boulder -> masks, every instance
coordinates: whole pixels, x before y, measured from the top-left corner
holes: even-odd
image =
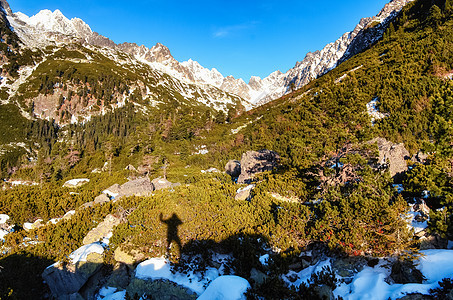
[[[268,150],[261,150],[259,151],[249,151],[243,154],[240,164],[241,164],[241,174],[239,175],[237,183],[242,184],[248,184],[252,182],[256,174],[267,171],[270,171],[277,167],[279,159],[278,153]]]
[[[390,276],[394,282],[399,284],[416,283],[423,283],[424,277],[420,270],[417,269],[412,262],[408,261],[402,261],[398,260],[393,264]]]
[[[112,273],[108,278],[106,286],[119,288],[124,289],[129,285],[131,277],[131,273],[129,267],[126,265],[121,263],[117,263],[114,267]]]
[[[129,164],[125,169],[126,170],[132,171],[133,172],[137,172],[137,170],[133,165]]]
[[[225,166],[225,172],[233,178],[238,178],[241,173],[241,164],[239,161],[235,160],[230,160]]]
[[[42,275],[43,278],[49,287],[54,297],[56,298],[77,299],[75,298],[67,298],[72,295],[78,293],[79,291],[91,277],[99,271],[103,263],[103,254],[104,248],[98,243],[94,243],[89,245],[83,246],[71,254],[69,262],[67,263],[58,262],[45,269]]]
[[[114,184],[102,192],[104,193],[111,196],[117,194],[119,194],[121,189],[121,186],[118,184]]]
[[[268,276],[264,273],[263,272],[258,270],[254,268],[252,268],[250,274],[250,279],[254,281],[256,285],[262,285],[267,279],[268,281]]]
[[[367,263],[366,259],[362,257],[347,257],[345,258],[340,258],[333,261],[332,265],[332,269],[340,276],[344,278],[345,277],[352,277],[357,273],[363,270],[364,267]]]
[[[132,255],[127,253],[120,248],[122,247],[117,247],[114,253],[114,258],[117,262],[128,265],[132,265],[135,263],[135,259],[134,258]]]
[[[334,300],[335,298],[332,288],[330,286],[326,285],[320,285],[314,287],[314,292],[317,294],[319,298],[317,299]]]
[[[177,183],[172,183],[169,181],[167,179],[158,177],[158,178],[153,179],[151,182],[153,184],[154,188],[157,192],[157,190],[165,189],[178,186],[181,184]]]
[[[95,198],[93,203],[96,204],[102,204],[110,201],[110,198],[105,194],[103,193],[101,194]]]
[[[255,184],[252,184],[245,187],[238,189],[236,193],[235,200],[245,201],[246,200],[250,200],[251,198],[251,192],[255,186]]]
[[[90,181],[89,179],[85,178],[82,178],[78,179],[73,179],[66,181],[63,185],[63,187],[74,188],[80,187],[81,186],[85,184]]]
[[[408,168],[406,161],[410,159],[410,154],[403,144],[404,143],[396,144],[383,138],[376,138],[370,141],[371,144],[377,143],[378,148],[379,152],[379,159],[378,161],[380,165],[383,165],[388,167],[391,177],[398,181],[400,179],[404,172],[406,172]]]
[[[429,155],[424,153],[420,151],[418,152],[412,156],[411,160],[414,162],[422,164],[425,164],[429,156]]]
[[[148,177],[143,177],[145,178],[138,178],[134,180],[129,181],[120,186],[118,197],[115,197],[115,199],[123,197],[134,196],[150,196],[154,190],[154,186],[151,182]]]
[[[84,237],[83,242],[84,246],[92,243],[97,242],[109,236],[113,230],[114,227],[120,224],[120,219],[110,214],[108,215],[107,215],[103,222],[102,222],[95,228],[88,232],[88,234]]]

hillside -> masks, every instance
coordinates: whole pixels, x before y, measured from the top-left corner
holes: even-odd
[[[4,120],[2,142],[17,150],[1,166],[3,176],[10,179],[0,193],[0,214],[2,238],[0,297],[22,298],[59,296],[108,299],[114,295],[123,298],[145,295],[159,298],[195,299],[218,280],[238,280],[250,299],[289,299],[346,298],[401,299],[415,293],[441,298],[451,293],[452,270],[448,268],[451,255],[453,196],[453,94],[453,4],[448,1],[415,0],[409,3],[387,25],[382,37],[319,78],[281,98],[245,112],[242,99],[214,87],[204,87],[181,81],[144,63],[137,63],[131,56],[74,43],[37,50],[30,77],[2,102],[0,120]],[[9,48],[20,53],[16,35],[4,25],[0,31]],[[5,55],[2,75],[13,79],[21,76],[5,66],[12,65],[21,55]],[[57,116],[45,107],[50,104],[59,106]],[[30,183],[11,188],[16,180]],[[9,94],[14,87],[10,83],[4,91]]]

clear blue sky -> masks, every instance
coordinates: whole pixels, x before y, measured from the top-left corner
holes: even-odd
[[[67,18],[79,17],[88,23],[93,30],[117,42],[133,42],[150,47],[159,42],[167,46],[176,60],[183,61],[192,58],[205,67],[218,69],[224,76],[232,75],[248,82],[251,75],[265,77],[276,70],[285,72],[305,57],[306,53],[322,49],[326,44],[334,41],[347,31],[351,31],[362,17],[375,16],[389,0],[376,0],[372,1],[354,0],[334,1],[330,0],[320,1],[290,0],[286,1],[264,0],[193,0],[189,1],[143,0],[118,1],[113,0],[8,0],[13,12],[20,11],[30,16],[44,9],[60,9]]]

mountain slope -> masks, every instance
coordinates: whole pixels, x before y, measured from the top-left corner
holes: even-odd
[[[40,275],[53,261],[62,260],[83,244],[84,236],[110,213],[124,221],[113,230],[99,276],[106,280],[92,280],[77,292],[91,296],[111,285],[125,298],[137,293],[154,295],[155,283],[134,278],[133,263],[164,255],[178,261],[173,268],[174,273],[207,275],[218,271],[245,277],[251,284],[250,297],[264,299],[296,299],[320,296],[319,286],[331,293],[354,297],[357,281],[385,265],[392,266],[378,275],[383,284],[386,275],[389,289],[400,288],[402,284],[391,284],[400,273],[389,271],[404,266],[415,272],[416,268],[404,259],[419,247],[445,247],[453,237],[453,149],[453,71],[453,8],[449,1],[416,0],[406,6],[385,32],[381,40],[295,92],[224,122],[220,117],[215,122],[207,109],[201,116],[186,105],[159,115],[157,108],[150,107],[147,115],[131,102],[109,114],[94,117],[84,124],[68,125],[67,134],[53,144],[53,151],[40,154],[37,162],[23,167],[12,175],[42,181],[41,185],[0,191],[0,209],[11,216],[14,224],[62,216],[68,209],[78,209],[72,218],[27,232],[19,229],[7,235],[4,244],[10,252],[1,255],[0,266],[25,265],[28,269],[5,267],[6,280],[0,281],[0,296],[11,294],[20,298],[31,298],[47,293]],[[246,151],[264,149],[276,150],[280,157],[278,168],[256,175],[248,201],[234,200],[239,186],[231,177],[210,168],[222,169],[229,160],[239,160]],[[95,204],[91,202],[106,189],[116,188],[130,177],[144,174],[152,177],[165,176],[169,181],[182,183],[170,189],[157,191],[151,197],[134,197]],[[408,153],[401,153],[406,171],[402,175],[403,191],[396,189],[385,159],[379,159],[377,141],[383,138],[394,148],[407,147]],[[415,234],[406,218],[407,213],[415,214],[413,200],[425,209],[424,215],[418,212],[416,217],[429,227]],[[92,179],[86,185],[74,190],[62,187],[64,180],[76,177]],[[299,283],[326,265],[333,267],[312,277],[310,286]],[[102,64],[102,56],[91,55],[93,63]],[[390,296],[394,299],[407,296],[396,292]],[[429,282],[430,287],[438,287],[437,278]],[[69,49],[86,54],[82,48]],[[422,285],[411,283],[411,290]],[[419,292],[428,294],[425,285]],[[21,288],[26,277],[27,289]],[[198,122],[197,128],[189,127]]]
[[[251,103],[260,105],[280,97],[304,85],[333,68],[339,63],[365,49],[380,39],[388,23],[410,0],[393,0],[382,9],[375,17],[362,19],[353,31],[346,33],[338,40],[329,44],[322,50],[307,54],[305,58],[285,73],[277,71],[263,79],[253,76],[247,84],[241,79],[236,79],[232,76],[224,77],[216,69],[208,70],[192,60],[180,63],[171,56],[169,49],[159,43],[150,49],[146,47],[130,43],[116,44],[107,38],[92,31],[90,27],[81,20],[77,18],[70,20],[63,16],[61,12],[57,10],[53,12],[46,10],[39,12],[36,16],[29,17],[21,13],[11,14],[9,20],[23,41],[30,47],[47,45],[49,41],[81,42],[87,45],[104,47],[125,52],[136,58],[136,59],[179,79],[191,83],[214,86],[226,92],[237,95]],[[244,103],[246,107],[251,108],[250,104]]]

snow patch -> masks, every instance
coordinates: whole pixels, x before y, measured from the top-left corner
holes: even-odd
[[[80,184],[80,185],[86,183],[90,181],[89,179],[85,178],[82,178],[78,179],[72,179],[65,182],[63,186],[66,187],[75,187]]]
[[[211,281],[219,277],[219,270],[212,268],[208,268],[204,277],[199,274],[194,274],[192,271],[187,274],[177,273],[172,274],[170,267],[170,262],[164,258],[152,258],[139,264],[136,269],[135,277],[141,279],[165,279],[174,282],[191,290],[198,294],[203,293],[207,284]]]
[[[87,260],[88,255],[93,253],[97,253],[102,255],[104,252],[104,247],[98,242],[96,242],[91,244],[83,246],[79,248],[68,256],[71,260],[73,264],[75,264],[79,262],[86,262]]]
[[[197,300],[209,300],[218,299],[239,300],[246,299],[245,293],[250,286],[249,282],[245,279],[241,277],[230,275],[221,276],[214,280],[208,287],[205,291]]]
[[[371,120],[372,126],[378,120],[382,119],[388,116],[388,114],[386,114],[379,112],[378,106],[379,104],[379,99],[380,98],[376,97],[366,105],[368,114],[371,118]]]
[[[8,215],[4,214],[0,214],[0,224],[5,224],[10,218]]]

